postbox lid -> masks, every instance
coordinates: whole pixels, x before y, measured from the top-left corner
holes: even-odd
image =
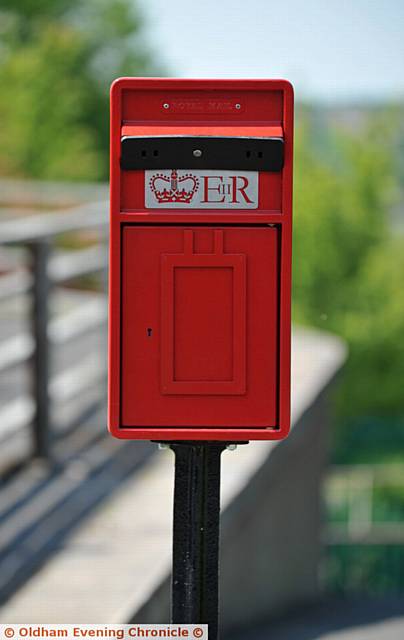
[[[165,125],[148,123],[147,125],[134,123],[124,124],[121,129],[121,137],[140,136],[187,136],[238,137],[277,138],[284,138],[283,127],[279,125],[259,125],[246,123],[242,125],[226,124],[227,123],[215,124],[179,124],[174,122]]]
[[[178,169],[219,169],[267,171],[282,171],[284,159],[283,147],[284,143],[282,129],[279,125],[263,126],[253,124],[221,126],[217,125],[162,125],[138,126],[132,123],[121,128],[121,156],[120,161],[122,170],[151,169],[163,169],[173,161]]]

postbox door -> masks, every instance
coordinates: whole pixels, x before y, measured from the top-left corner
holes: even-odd
[[[123,228],[122,259],[122,323],[121,346],[122,380],[121,425],[126,428],[155,426],[212,427],[271,427],[277,424],[278,398],[278,249],[278,228],[266,226],[247,227],[147,226],[128,225]]]

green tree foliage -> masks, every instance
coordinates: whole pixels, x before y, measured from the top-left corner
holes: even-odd
[[[51,179],[106,179],[108,170],[108,89],[113,78],[122,75],[149,75],[159,72],[142,38],[142,21],[133,0],[4,0],[0,0],[0,119],[3,124],[0,128],[0,174]]]
[[[324,149],[316,140],[319,136],[312,118],[305,116],[298,132],[296,156],[294,264],[294,314],[297,321],[337,333],[347,339],[350,354],[338,397],[339,415],[343,417],[374,416],[389,416],[402,413],[404,406],[403,380],[404,376],[404,236],[396,233],[391,222],[392,207],[399,199],[397,174],[400,170],[399,147],[397,141],[398,113],[385,112],[372,118],[356,132],[334,130]]]

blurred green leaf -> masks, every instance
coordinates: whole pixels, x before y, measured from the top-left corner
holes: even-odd
[[[109,86],[113,79],[122,75],[151,75],[161,71],[142,38],[142,20],[135,3],[130,0],[76,0],[72,1],[58,0],[21,0],[17,3],[6,0],[0,0],[0,110],[0,117],[3,125],[0,129],[0,174],[50,179],[68,179],[95,180],[108,178],[109,128]]]
[[[403,381],[404,377],[404,236],[398,236],[392,226],[392,209],[402,198],[399,188],[400,149],[397,143],[398,119],[389,109],[368,118],[359,132],[332,128],[331,153],[318,152],[316,123],[306,114],[298,130],[296,153],[294,261],[294,320],[341,334],[348,342],[350,355],[338,396],[337,404],[340,417],[381,415],[390,416],[404,411]]]

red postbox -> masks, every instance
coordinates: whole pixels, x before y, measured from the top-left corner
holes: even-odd
[[[285,438],[290,425],[290,329],[293,132],[293,89],[286,80],[204,80],[121,78],[111,88],[111,192],[109,374],[109,427],[112,434],[120,438],[166,440],[260,440]]]

